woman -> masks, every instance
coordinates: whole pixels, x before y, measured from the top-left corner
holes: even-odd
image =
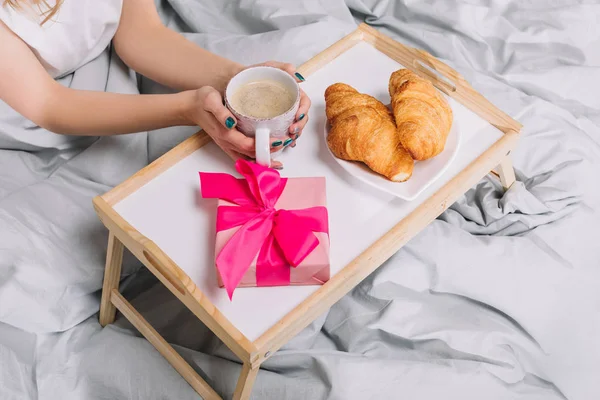
[[[121,134],[153,130],[170,126],[197,125],[203,128],[221,148],[233,158],[254,157],[254,141],[235,129],[236,119],[223,104],[222,95],[229,79],[246,67],[202,49],[162,24],[152,0],[0,0],[0,99],[26,118],[48,131],[37,131],[45,137],[12,139],[35,141],[36,145],[51,147],[66,141],[63,135],[96,136]],[[130,95],[69,89],[59,84],[54,79],[70,73],[98,56],[112,41],[117,55],[133,70],[159,83],[177,90],[176,94],[146,95]],[[273,151],[295,143],[306,123],[310,100],[303,92],[295,123],[290,128],[290,137],[284,141],[273,139],[272,144]],[[269,62],[264,64],[279,68],[295,76],[298,81],[304,80],[291,64]]]

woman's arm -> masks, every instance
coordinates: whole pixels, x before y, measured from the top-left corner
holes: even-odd
[[[244,68],[244,66],[205,50],[178,33],[169,29],[162,24],[158,14],[153,0],[124,0],[121,18],[118,29],[113,41],[117,53],[128,66],[137,72],[166,86],[179,90],[197,89],[203,86],[210,86],[222,93],[231,77]]]
[[[130,67],[139,73],[166,86],[179,90],[196,89],[205,86],[213,87],[222,94],[231,77],[246,67],[205,50],[163,25],[158,14],[153,0],[124,0],[120,24],[113,41],[115,49],[123,61]],[[289,135],[294,147],[308,120],[308,112],[311,104],[310,100],[302,90],[300,104],[295,120],[289,130]],[[262,64],[282,69],[300,81],[305,79],[297,74],[294,65],[273,61]]]
[[[194,93],[190,91],[165,95],[130,95],[68,89],[57,85],[49,91],[48,104],[41,109],[45,112],[41,116],[38,125],[50,131],[61,134],[86,136],[87,135],[98,136],[133,133],[158,129],[172,126],[195,125],[188,117],[191,108],[194,102]]]
[[[234,158],[254,156],[254,140],[231,128],[235,125],[235,119],[228,109],[223,106],[221,94],[213,88],[206,86],[200,89],[165,95],[129,95],[77,90],[63,87],[49,75],[26,44],[0,20],[0,99],[22,115],[42,127],[56,133],[79,135],[108,135],[138,132],[176,125],[197,125],[202,127],[224,151]],[[273,151],[278,150],[281,146],[273,146]]]
[[[235,118],[222,102],[221,92],[229,78],[243,67],[237,64],[205,51],[172,32],[161,39],[169,38],[166,43],[157,39],[157,44],[177,47],[176,57],[187,60],[190,65],[198,62],[201,74],[197,69],[180,69],[174,62],[167,62],[163,65],[153,65],[157,58],[165,58],[164,54],[157,54],[155,58],[134,58],[133,63],[141,61],[140,68],[159,82],[183,89],[180,93],[165,95],[129,95],[77,90],[63,87],[50,76],[27,45],[0,20],[0,99],[26,118],[40,126],[55,133],[98,136],[139,132],[177,125],[197,125],[203,128],[223,150],[234,158],[254,156],[254,140],[235,130]],[[295,143],[308,119],[306,115],[311,102],[303,92],[296,121],[290,128],[290,135]],[[131,13],[131,5],[149,3],[145,0],[124,0]],[[190,46],[191,58],[186,57],[185,47],[179,47],[176,43]],[[278,63],[270,64],[288,71],[290,65]],[[281,140],[272,146],[273,151],[280,149]],[[140,8],[139,12],[157,11],[153,8]],[[125,48],[131,43],[120,42]],[[135,55],[145,54],[134,51]],[[184,90],[191,87],[197,90]]]
[[[138,132],[176,125],[191,125],[195,123],[188,116],[196,100],[195,92],[189,91],[167,95],[129,95],[68,89],[60,85],[48,74],[27,45],[0,21],[0,42],[2,46],[0,53],[0,98],[18,112],[38,125],[55,133],[82,135],[106,135]]]

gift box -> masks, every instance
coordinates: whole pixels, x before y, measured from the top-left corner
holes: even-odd
[[[330,279],[330,245],[325,181],[324,177],[284,178],[276,170],[243,160],[237,160],[236,169],[244,178],[239,178],[223,173],[200,173],[201,190],[202,198],[218,198],[217,207],[215,253],[215,261],[219,286],[225,288],[231,300],[236,287],[304,285],[321,285]]]

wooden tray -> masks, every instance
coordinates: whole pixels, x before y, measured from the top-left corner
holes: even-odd
[[[515,145],[521,125],[477,93],[457,72],[425,52],[405,46],[363,24],[355,31],[313,58],[298,69],[308,80],[301,85],[313,101],[309,122],[296,148],[283,152],[284,176],[326,176],[330,222],[332,278],[322,286],[238,288],[230,302],[224,290],[217,287],[214,263],[214,223],[216,203],[199,197],[198,171],[220,171],[235,174],[232,163],[202,131],[193,136],[112,190],[94,199],[94,207],[110,233],[100,318],[101,325],[113,322],[117,307],[204,398],[221,398],[137,312],[117,291],[124,245],[241,359],[243,367],[233,398],[247,398],[261,363],[365,278],[495,167],[505,188],[515,180],[508,155]],[[405,66],[427,79],[451,98],[451,105],[462,129],[461,145],[455,160],[443,174],[413,201],[405,201],[367,186],[346,173],[328,153],[323,135],[324,123],[324,90],[331,83],[342,81],[383,99],[391,72]]]

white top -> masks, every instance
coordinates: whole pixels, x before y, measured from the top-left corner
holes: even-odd
[[[117,29],[121,14],[122,0],[64,0],[57,13],[44,24],[40,25],[43,19],[38,9],[24,2],[18,11],[7,5],[0,6],[0,19],[29,46],[51,76],[55,78],[68,74],[100,55],[110,43]],[[57,0],[48,0],[49,5],[54,5]]]
[[[52,18],[42,25],[43,18],[36,6],[30,6],[28,1],[23,1],[20,9],[16,10],[0,1],[0,20],[5,24],[28,45],[44,67],[53,78],[60,78],[73,72],[99,56],[106,50],[115,34],[119,24],[123,0],[64,0],[58,11]],[[37,150],[45,148],[67,149],[84,139],[82,137],[56,134],[39,127],[19,114],[5,103],[0,100],[0,148],[6,149]],[[48,4],[54,5],[57,0],[48,0]]]

